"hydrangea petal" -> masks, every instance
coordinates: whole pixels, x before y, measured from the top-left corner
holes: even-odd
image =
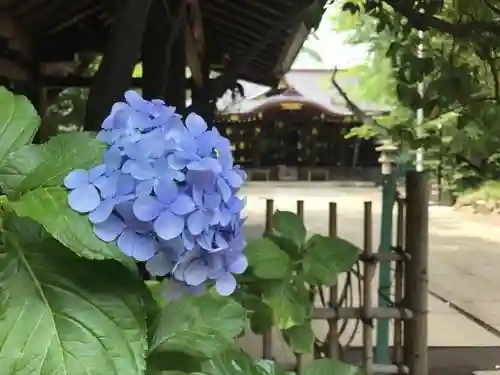
[[[240,187],[243,183],[244,181],[241,175],[237,172],[233,170],[227,170],[223,172],[223,177],[226,181],[231,187],[236,188]]]
[[[191,198],[185,194],[180,194],[170,203],[169,207],[170,211],[177,215],[183,216],[188,214],[192,212],[196,209],[195,204],[192,198]]]
[[[232,192],[230,187],[227,183],[223,178],[219,177],[217,180],[217,186],[220,193],[224,202],[227,203],[230,199],[232,195]]]
[[[156,219],[160,215],[164,208],[164,207],[158,200],[151,196],[145,195],[146,196],[141,196],[136,199],[133,204],[133,212],[136,218],[142,221],[150,221]]]
[[[95,187],[99,190],[100,194],[104,199],[109,198],[115,196],[118,187],[119,177],[118,173],[114,173],[108,176],[102,176],[96,179],[94,183]]]
[[[218,161],[216,159],[209,157],[208,157],[203,158],[203,159],[189,163],[186,167],[190,170],[197,171],[210,171],[214,173],[218,173],[222,172],[222,168]]]
[[[112,147],[106,151],[103,158],[104,160],[104,167],[111,171],[112,171],[116,170],[120,168],[122,163],[123,157],[120,150],[116,147]]]
[[[161,180],[154,186],[154,190],[159,200],[160,201],[165,204],[169,204],[173,202],[177,198],[178,194],[178,188],[175,182],[170,180]]]
[[[235,214],[241,212],[244,208],[246,204],[246,200],[235,196],[233,196],[229,201],[227,205],[229,209],[230,213]]]
[[[97,208],[101,202],[101,199],[99,193],[96,188],[92,185],[87,185],[82,187],[77,188],[71,191],[68,196],[68,203],[71,208],[76,211],[80,213],[87,213]]]
[[[220,205],[222,201],[221,195],[217,193],[205,193],[203,198],[204,204],[206,208],[214,210],[218,208]]]
[[[179,282],[175,280],[168,280],[170,281],[166,282],[164,288],[162,292],[162,295],[166,300],[171,301],[175,301],[180,299],[183,297],[184,293],[188,291],[188,287],[183,283]]]
[[[153,257],[146,262],[146,269],[151,276],[164,276],[172,272],[173,267],[173,263],[169,253],[165,251],[158,251]]]
[[[143,180],[147,180],[155,177],[156,173],[153,167],[149,162],[145,160],[144,161],[140,160],[142,161],[131,161],[129,168],[130,174],[136,179],[141,181]]]
[[[107,220],[101,223],[96,224],[93,226],[93,230],[97,237],[106,242],[110,242],[114,240],[122,233],[126,226],[122,220],[115,215],[111,215]]]
[[[125,254],[139,261],[147,261],[153,257],[157,250],[157,244],[155,240],[150,236],[137,234],[134,230],[127,228],[123,232],[118,238],[117,243],[118,248]]]
[[[188,230],[184,230],[181,237],[182,237],[183,244],[185,248],[185,249],[189,251],[194,249],[195,245],[195,241],[194,237]]]
[[[125,174],[119,174],[117,183],[116,196],[119,196],[131,194],[135,189],[136,185],[135,181],[132,176]]]
[[[224,296],[228,296],[232,294],[236,288],[236,280],[232,274],[230,273],[225,273],[222,275],[216,280],[215,287],[219,295]]]
[[[152,180],[145,180],[137,184],[135,191],[138,196],[145,195],[150,195],[153,191],[154,186],[156,181]]]
[[[190,134],[195,137],[199,136],[207,130],[207,125],[204,119],[200,116],[195,113],[190,113],[186,118],[185,122]]]
[[[184,228],[184,218],[176,215],[168,211],[163,211],[159,216],[154,222],[154,228],[156,232],[159,237],[165,240],[169,240],[178,237],[182,232]]]
[[[196,236],[197,235],[201,234],[204,228],[206,227],[205,216],[202,211],[198,210],[189,215],[187,221],[187,226],[190,232],[191,233]]]
[[[114,208],[115,204],[114,200],[110,199],[102,201],[96,209],[89,213],[89,220],[93,223],[98,224],[96,223],[101,223],[108,219],[112,213],[112,212]]]
[[[235,274],[242,274],[248,267],[248,260],[246,256],[244,254],[240,253],[235,257],[229,265],[228,267],[228,271]]]
[[[85,186],[89,184],[90,180],[89,172],[85,170],[81,169],[76,169],[78,170],[74,170],[67,175],[64,180],[64,184],[66,188],[71,189],[75,189],[79,187]]]
[[[184,280],[188,285],[193,286],[197,286],[201,284],[207,280],[208,274],[208,270],[206,266],[202,260],[198,259],[193,261],[185,268],[184,273]]]

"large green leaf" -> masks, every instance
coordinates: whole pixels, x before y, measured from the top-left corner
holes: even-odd
[[[303,323],[309,315],[312,305],[309,299],[309,291],[303,283],[296,281],[292,281],[271,282],[267,283],[264,289],[264,301],[272,308],[275,324],[281,329],[287,329]]]
[[[289,270],[291,262],[289,256],[276,244],[270,239],[265,237],[261,237],[250,242],[245,249],[245,253],[248,259],[249,266],[253,269],[255,276],[265,279],[280,279],[284,277]]]
[[[231,349],[214,358],[212,358],[203,364],[203,373],[210,375],[285,375],[284,371],[277,362],[266,360],[259,360],[255,361],[246,353],[240,350]]]
[[[244,328],[246,319],[244,308],[232,299],[215,295],[211,293],[198,297],[185,297],[181,300],[171,302],[164,307],[150,329],[150,353],[155,354],[162,351],[179,351],[191,355],[201,357],[210,357],[218,354],[228,349],[234,340]]]
[[[29,232],[15,233],[13,228],[7,228],[5,236],[6,256],[0,259],[0,309],[2,316],[0,323],[0,365],[2,375],[143,375],[146,366],[144,358],[147,349],[146,324],[139,287],[142,282],[124,266],[112,260],[96,262],[78,257],[52,238],[39,242],[37,236],[30,236]]]
[[[303,267],[304,273],[308,281],[316,284],[320,284],[330,286],[335,284],[340,273],[350,271],[358,259],[361,250],[353,244],[339,237],[330,237],[318,235],[314,235],[308,242],[306,249],[306,253],[303,260]]]
[[[338,360],[326,359],[318,359],[313,361],[304,368],[303,374],[306,375],[363,375],[364,373],[362,369],[356,366],[348,364]]]
[[[272,218],[272,234],[285,238],[293,242],[296,246],[300,247],[304,244],[306,236],[306,229],[303,223],[302,219],[292,212],[286,211],[281,211],[277,210],[274,214]]]
[[[47,188],[41,188],[30,191],[23,195],[19,200],[8,203],[19,216],[28,217],[38,222],[55,238],[78,255],[91,259],[116,259],[125,262],[128,258],[124,256],[116,246],[102,241],[95,236],[87,216],[78,213],[74,211],[68,206],[67,199],[68,194],[65,188],[58,187],[51,187]]]
[[[70,133],[57,135],[41,146],[42,151],[40,163],[32,170],[28,173],[18,188],[19,191],[24,192],[39,187],[60,186],[68,173],[75,169],[84,169],[101,164],[105,145],[87,133],[80,132],[78,133]]]
[[[0,185],[3,193],[8,194],[12,194],[17,191],[19,187],[27,175],[31,172],[41,163],[42,157],[42,146],[35,144],[30,144],[21,147],[20,149],[8,155],[2,160],[0,162]]]
[[[311,324],[311,320],[306,320],[305,322],[299,325],[295,326],[283,331],[283,335],[290,348],[295,352],[306,354],[312,353],[315,336]]]
[[[4,87],[0,87],[0,161],[12,152],[24,145],[31,142],[40,124],[40,118],[36,112],[35,108],[25,96],[15,95]]]

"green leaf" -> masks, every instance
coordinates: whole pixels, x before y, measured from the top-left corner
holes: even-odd
[[[55,238],[78,255],[91,259],[116,259],[122,262],[130,262],[129,258],[122,254],[118,248],[112,244],[104,242],[95,236],[87,216],[79,214],[71,209],[68,205],[67,200],[68,193],[65,188],[57,187],[50,187],[33,190],[25,194],[18,201],[10,201],[9,204],[12,208],[19,216],[28,217],[38,222]]]
[[[273,327],[273,312],[271,308],[263,301],[261,296],[254,295],[247,292],[242,292],[238,293],[235,293],[234,298],[243,305],[249,315],[250,321],[250,327],[252,332],[256,333],[261,334],[267,331]]]
[[[0,308],[2,315],[0,322],[0,366],[3,374],[51,375],[55,374],[88,375],[142,375],[146,366],[144,358],[147,349],[146,324],[139,288],[142,282],[122,265],[113,261],[96,262],[78,257],[52,238],[39,242],[37,236],[32,237],[24,233],[15,233],[13,228],[8,228],[5,233],[6,257],[0,260]]]
[[[281,211],[277,210],[273,215],[271,224],[272,228],[272,234],[286,238],[292,241],[296,245],[300,247],[304,244],[306,236],[306,230],[304,225],[302,219],[295,214],[291,212],[287,211]]]
[[[31,142],[40,124],[40,118],[35,109],[28,99],[24,96],[19,95],[15,95],[4,87],[0,87],[0,161],[12,152],[24,145]]]
[[[287,253],[292,260],[297,260],[297,261],[302,259],[302,247],[298,246],[291,240],[281,236],[275,234],[267,233],[264,236],[272,241],[282,249],[283,251]]]
[[[245,326],[246,317],[244,308],[232,299],[215,295],[211,293],[198,297],[185,297],[181,300],[168,303],[160,313],[150,329],[150,353],[169,351],[180,351],[193,356],[202,357],[208,357],[216,355],[228,349],[232,344],[234,338],[238,336]]]
[[[210,375],[285,375],[284,371],[278,364],[273,361],[265,360],[259,360],[255,361],[246,353],[240,350],[231,349],[214,358],[212,358],[203,364],[203,373]]]
[[[245,249],[245,253],[248,259],[249,266],[253,269],[255,276],[265,279],[281,279],[286,275],[290,267],[290,258],[281,248],[268,238],[264,237],[261,237],[250,242]]]
[[[290,348],[295,352],[306,354],[312,353],[313,349],[313,345],[315,340],[315,335],[312,328],[311,324],[311,320],[307,320],[302,324],[295,326],[283,331],[283,335]]]
[[[314,235],[308,242],[306,248],[306,253],[303,260],[303,268],[306,279],[312,283],[330,286],[335,284],[340,273],[350,271],[358,259],[361,250],[353,244],[339,237],[330,237],[318,235]]]
[[[42,149],[40,145],[31,144],[20,147],[20,149],[8,155],[0,161],[0,184],[3,194],[12,194],[17,191],[23,180],[25,179],[26,175],[33,171],[41,162],[42,158]]]
[[[303,375],[363,375],[362,369],[356,366],[348,364],[338,360],[328,359],[316,359],[310,363],[304,368]]]
[[[281,329],[287,329],[303,323],[309,315],[312,305],[309,299],[309,294],[308,290],[304,284],[297,281],[286,281],[284,282],[270,282],[265,286],[264,295],[264,302],[272,308],[275,324]]]
[[[201,361],[200,359],[179,351],[159,351],[149,355],[147,359],[148,370],[147,373],[149,375],[153,373],[164,374],[171,371],[181,371],[187,373],[196,372],[201,370]]]
[[[61,185],[68,173],[76,169],[86,169],[102,163],[102,159],[105,146],[102,142],[92,137],[88,133],[78,132],[57,135],[42,145],[41,161],[35,168],[28,173],[18,188],[22,193],[35,188],[44,187],[57,186]]]

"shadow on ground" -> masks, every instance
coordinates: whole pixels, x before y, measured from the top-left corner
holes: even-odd
[[[494,347],[429,347],[429,375],[471,375],[478,371],[487,371],[496,370],[500,360],[500,346]],[[346,353],[346,359],[352,363],[360,363],[362,352],[360,348],[353,348]]]

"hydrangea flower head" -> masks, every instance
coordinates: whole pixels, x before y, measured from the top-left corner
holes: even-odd
[[[191,113],[184,119],[161,100],[145,100],[133,90],[125,93],[125,101],[116,103],[102,125],[98,138],[109,146],[104,155],[104,163],[89,170],[73,170],[63,182],[70,191],[67,204],[75,211],[88,216],[97,237],[106,242],[115,242],[122,252],[138,261],[146,262],[146,267],[153,276],[169,276],[167,298],[178,298],[185,292],[196,294],[202,293],[207,285],[214,285],[220,295],[230,295],[237,287],[234,275],[243,273],[249,265],[243,251],[245,244],[242,229],[243,224],[242,211],[246,202],[236,195],[246,179],[246,173],[234,164],[229,140],[221,135],[215,127],[211,127],[197,114]]]

